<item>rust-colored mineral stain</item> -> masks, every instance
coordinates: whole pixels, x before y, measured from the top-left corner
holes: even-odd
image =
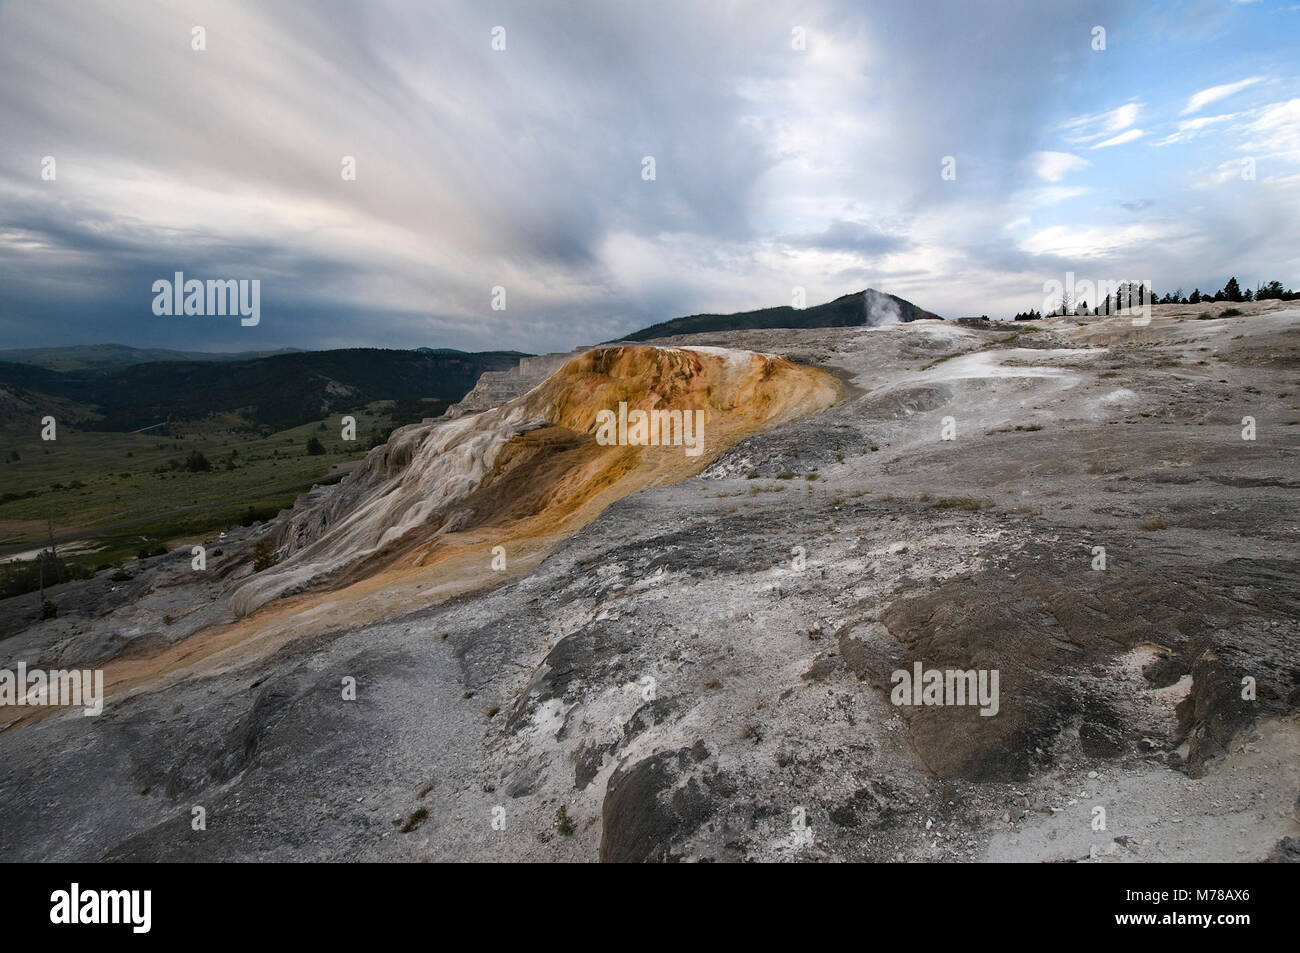
[[[520,401],[551,425],[514,437],[498,456],[490,474],[464,504],[476,513],[474,526],[430,539],[437,526],[419,527],[343,572],[330,587],[277,600],[239,621],[206,629],[150,655],[110,661],[104,665],[105,695],[116,695],[198,674],[210,674],[244,665],[296,639],[352,629],[523,575],[616,500],[646,488],[678,482],[697,474],[726,449],[756,431],[820,411],[838,399],[842,384],[828,373],[772,355],[639,346],[596,349],[577,356]],[[594,437],[597,411],[615,408],[621,400],[634,409],[704,409],[706,425],[703,453],[689,457],[680,446],[601,446]],[[37,720],[59,709],[27,707],[9,727]],[[508,570],[491,571],[491,547],[505,546]]]

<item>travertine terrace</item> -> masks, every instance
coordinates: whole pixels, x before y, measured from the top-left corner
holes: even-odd
[[[1158,307],[1149,326],[1123,318],[1070,318],[973,329],[931,320],[872,328],[732,332],[580,353],[539,386],[491,411],[405,428],[338,489],[315,492],[278,520],[230,541],[218,577],[195,585],[179,553],[117,594],[86,587],[82,605],[7,642],[13,660],[101,664],[118,676],[100,719],[57,713],[1,733],[0,846],[7,857],[79,859],[814,859],[1253,860],[1273,857],[1296,828],[1300,778],[1297,454],[1300,449],[1300,311],[1273,303],[1229,317]],[[708,407],[710,452],[694,460],[671,448],[598,447],[591,435],[595,411],[621,400]],[[916,664],[1001,671],[1000,712],[892,706],[889,673]],[[278,566],[253,576],[248,553],[261,540],[281,551]],[[210,830],[190,836],[189,808],[207,806]],[[791,836],[793,810],[802,808],[812,835]],[[556,832],[560,807],[575,829]],[[491,569],[497,544],[508,568]]]

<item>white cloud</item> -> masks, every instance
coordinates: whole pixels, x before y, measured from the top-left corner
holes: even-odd
[[[1057,204],[1068,199],[1077,197],[1087,193],[1089,189],[1073,186],[1047,186],[1019,194],[1014,198],[1029,208],[1038,208]]]
[[[1035,173],[1045,181],[1058,182],[1069,173],[1086,167],[1090,164],[1087,160],[1069,153],[1049,151],[1042,151],[1034,154],[1031,158],[1033,162]]]
[[[1300,161],[1300,98],[1294,98],[1289,101],[1274,103],[1262,108],[1257,117],[1239,127],[1243,138],[1238,148],[1245,151],[1285,157]]]
[[[1134,101],[1114,109],[1099,113],[1075,117],[1063,123],[1061,127],[1067,131],[1067,137],[1071,142],[1083,143],[1109,136],[1128,128],[1136,123],[1143,105]]]
[[[1230,113],[1179,121],[1175,132],[1152,144],[1159,147],[1189,140],[1210,127],[1237,118],[1240,113]]]
[[[1168,229],[1146,224],[1133,224],[1120,227],[1108,226],[1051,226],[1029,236],[1019,244],[1023,250],[1035,255],[1048,254],[1071,258],[1097,258],[1140,247],[1168,238],[1174,233]]]
[[[1219,186],[1231,181],[1241,179],[1242,165],[1241,160],[1226,160],[1218,165],[1215,170],[1204,175],[1192,183],[1195,188],[1209,188]]]
[[[1092,149],[1111,147],[1128,143],[1145,136],[1145,132],[1140,129],[1132,129],[1096,144],[1090,147]]]
[[[1257,76],[1232,83],[1213,86],[1198,92],[1189,98],[1186,107],[1182,110],[1181,115],[1187,115],[1198,111],[1207,105],[1235,94],[1249,87],[1264,81],[1264,77]]]

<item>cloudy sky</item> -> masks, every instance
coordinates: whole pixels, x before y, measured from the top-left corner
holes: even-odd
[[[567,349],[682,314],[789,304],[797,286],[812,304],[872,285],[950,317],[1040,307],[1045,280],[1152,279],[1157,291],[1276,279],[1300,287],[1300,3],[1290,0],[1156,2],[996,0],[833,2],[514,2],[423,0],[286,2],[101,0],[0,0],[0,347],[108,342],[205,350],[354,346]],[[190,278],[260,279],[262,320],[154,316],[152,283],[178,270]],[[496,286],[506,289],[505,311],[491,308]],[[344,156],[355,157],[356,179],[343,177]]]

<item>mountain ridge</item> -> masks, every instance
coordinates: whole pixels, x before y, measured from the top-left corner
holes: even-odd
[[[131,430],[169,419],[194,419],[221,412],[242,412],[251,423],[281,429],[378,400],[436,397],[453,403],[470,390],[483,372],[513,368],[525,354],[520,352],[438,353],[370,348],[298,352],[234,360],[173,361],[90,367],[61,371],[33,364],[0,363],[0,387],[28,404],[40,405],[43,400],[68,401],[94,410],[76,424],[94,430]]]
[[[286,348],[237,352],[215,352],[191,351],[163,348],[140,348],[113,342],[103,343],[22,348],[0,349],[0,363],[11,363],[42,367],[58,371],[151,363],[246,360],[292,353],[305,353],[308,349]]]
[[[800,309],[784,306],[724,314],[704,313],[680,317],[648,326],[616,340],[636,342],[682,334],[709,332],[784,328],[799,329],[863,326],[930,319],[943,320],[941,316],[894,295],[868,288],[861,291],[843,295],[829,302]]]

